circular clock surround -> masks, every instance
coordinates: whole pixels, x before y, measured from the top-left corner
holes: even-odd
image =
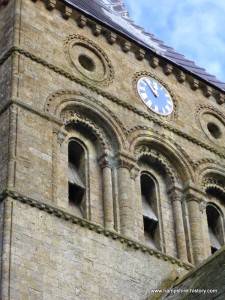
[[[172,114],[174,106],[172,98],[169,92],[168,91],[160,82],[153,78],[149,76],[143,76],[138,79],[137,84],[137,90],[140,97],[144,104],[151,110],[159,115],[166,116]]]

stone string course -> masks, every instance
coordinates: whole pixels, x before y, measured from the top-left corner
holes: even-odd
[[[74,224],[88,229],[96,232],[96,233],[105,235],[105,236],[114,240],[118,240],[121,243],[125,244],[129,247],[131,247],[146,254],[154,256],[165,261],[168,261],[174,264],[187,270],[193,269],[193,265],[189,263],[185,263],[175,258],[165,254],[157,250],[153,250],[138,242],[126,237],[121,235],[116,232],[108,230],[99,225],[86,220],[75,216],[64,211],[58,208],[48,204],[25,196],[12,190],[6,189],[0,196],[0,202],[4,201],[5,199],[9,197],[13,199],[22,203],[27,204],[34,208],[47,212],[47,213],[63,219]]]
[[[97,88],[71,74],[58,67],[55,66],[40,58],[35,55],[28,52],[16,46],[14,46],[8,51],[0,58],[0,66],[12,53],[16,52],[27,57],[36,62],[42,64],[42,65],[67,78],[80,84],[102,96],[107,98],[115,103],[124,107],[145,118],[155,122],[164,128],[169,130],[190,141],[218,155],[223,158],[225,158],[224,153],[213,147],[177,129],[169,124],[163,122],[159,119],[153,116],[152,116],[145,112],[141,111],[132,105],[125,103],[117,97],[102,91],[101,89]],[[51,101],[51,98],[48,100]]]

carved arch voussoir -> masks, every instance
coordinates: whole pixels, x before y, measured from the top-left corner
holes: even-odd
[[[214,178],[205,178],[202,183],[202,187],[205,192],[210,189],[212,189],[218,192],[224,196],[225,196],[225,181],[223,182]]]
[[[95,98],[88,95],[84,93],[71,90],[59,90],[53,94],[48,97],[45,104],[45,112],[54,116],[61,119],[65,119],[63,115],[67,111],[76,111],[77,114],[80,114],[80,120],[88,119],[88,123],[92,123],[93,126],[96,125],[106,134],[107,128],[111,133],[111,138],[115,139],[115,141],[119,149],[127,147],[126,129],[122,123],[114,113],[105,105],[101,102]],[[98,124],[101,118],[103,125]],[[89,115],[95,118],[95,122]],[[81,111],[86,110],[86,113]]]
[[[105,152],[108,150],[109,150],[110,152],[111,148],[109,141],[108,141],[106,136],[103,131],[94,124],[91,120],[86,117],[80,115],[76,112],[72,110],[69,110],[62,113],[62,118],[65,125],[67,128],[69,124],[70,125],[74,126],[79,125],[85,128],[90,131],[92,135],[96,137],[96,138],[100,143]]]
[[[197,183],[198,185],[203,187],[205,185],[202,183],[208,180],[216,180],[224,183],[225,185],[225,165],[223,165],[219,162],[213,159],[205,158],[195,162],[195,173],[197,178]]]
[[[176,171],[165,157],[157,151],[147,146],[143,146],[145,145],[138,147],[135,149],[135,153],[137,157],[137,161],[138,160],[143,157],[147,157],[152,158],[163,167],[171,182],[174,186],[177,182],[178,185],[181,185],[181,181]]]
[[[195,182],[195,177],[193,165],[193,162],[184,149],[177,143],[171,138],[164,134],[154,129],[144,126],[136,126],[129,130],[130,148],[131,153],[135,153],[139,145],[147,145],[152,148],[158,149],[158,152],[162,154],[174,167],[182,179],[182,181],[191,182]]]

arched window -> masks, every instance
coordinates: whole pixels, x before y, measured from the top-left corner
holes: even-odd
[[[216,251],[222,247],[223,243],[223,229],[221,215],[218,209],[214,206],[209,204],[206,208],[206,212],[208,224],[209,240],[210,240],[211,252],[212,254]]]
[[[156,187],[155,183],[153,179],[150,175],[146,173],[142,173],[140,178],[141,182],[142,207],[143,213],[143,220],[144,232],[145,240],[146,244],[150,246],[150,247],[157,248],[158,241],[157,232],[158,223],[157,212],[157,200]]]
[[[76,140],[70,140],[68,148],[68,189],[69,205],[73,208],[73,212],[80,217],[85,217],[85,205],[86,207],[85,198],[85,190],[86,186],[85,182],[86,172],[85,151],[82,145]]]

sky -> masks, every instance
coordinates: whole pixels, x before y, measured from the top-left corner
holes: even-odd
[[[207,72],[215,76],[220,80],[225,82],[225,0],[141,0],[122,0],[131,18],[138,24],[161,40],[167,45],[170,46],[187,58],[194,61],[200,67],[205,68]]]

